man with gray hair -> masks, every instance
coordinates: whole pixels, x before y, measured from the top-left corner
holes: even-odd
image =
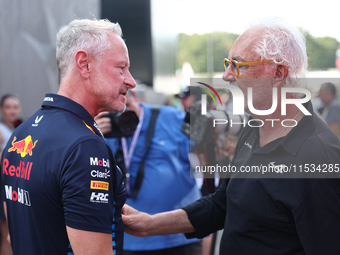
[[[337,98],[337,94],[336,87],[333,83],[329,82],[326,82],[321,85],[318,96],[322,104],[322,105],[318,110],[318,111],[332,130],[334,131],[336,135],[340,138],[340,103],[338,99]]]
[[[235,150],[235,155],[231,163],[232,170],[221,186],[214,194],[203,198],[178,210],[152,215],[140,212],[128,206],[123,207],[123,218],[126,233],[141,236],[183,232],[188,237],[196,237],[201,238],[220,229],[224,229],[220,247],[220,254],[242,255],[255,254],[263,255],[296,254],[339,254],[340,244],[338,237],[340,233],[340,183],[339,178],[340,142],[328,126],[314,114],[311,102],[307,98],[301,98],[301,93],[286,93],[286,98],[296,103],[304,100],[303,104],[286,104],[286,114],[281,113],[283,97],[279,92],[276,98],[272,97],[272,90],[296,86],[301,83],[295,78],[303,78],[307,69],[307,58],[305,40],[299,31],[279,19],[274,19],[251,27],[238,38],[229,53],[229,59],[224,59],[225,69],[222,79],[238,86],[244,94],[246,103],[248,97],[252,96],[251,104],[245,104],[245,111],[251,114],[252,125],[246,126],[243,130]],[[248,91],[248,87],[254,89],[251,96]],[[247,170],[252,169],[262,169],[262,172]],[[265,166],[269,174],[264,172]]]
[[[41,109],[16,129],[5,149],[2,160],[2,180],[5,194],[10,235],[14,254],[54,254],[58,255],[67,254],[123,254],[123,223],[121,217],[121,210],[126,198],[121,172],[116,165],[111,151],[94,120],[94,116],[103,111],[124,111],[127,91],[135,87],[135,82],[129,71],[129,64],[128,50],[121,36],[120,26],[107,20],[74,20],[60,30],[57,36],[57,48],[56,53],[61,80],[58,94],[46,94]]]

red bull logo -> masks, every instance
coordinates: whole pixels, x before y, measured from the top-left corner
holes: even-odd
[[[16,151],[23,159],[28,153],[31,157],[32,155],[32,149],[35,147],[38,140],[37,140],[33,143],[31,135],[28,135],[27,137],[22,140],[15,142],[17,139],[18,138],[14,137],[12,143],[12,147],[8,149],[8,152]]]
[[[8,159],[6,158],[4,158],[2,166],[2,171],[4,175],[15,176],[26,180],[30,180],[30,176],[33,163],[34,162],[24,162],[20,160],[19,166],[11,165],[10,164]]]

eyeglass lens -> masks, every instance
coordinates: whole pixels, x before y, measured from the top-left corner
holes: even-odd
[[[235,62],[234,61],[230,61],[232,62],[232,66],[234,70],[237,70],[237,67]],[[225,60],[225,68],[227,69],[229,66],[229,62]]]

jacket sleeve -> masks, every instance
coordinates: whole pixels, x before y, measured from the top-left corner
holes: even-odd
[[[230,179],[225,179],[219,189],[217,189],[215,193],[204,197],[182,208],[187,214],[189,219],[195,230],[195,232],[186,234],[186,238],[202,238],[223,228],[225,220],[226,214],[226,189]]]

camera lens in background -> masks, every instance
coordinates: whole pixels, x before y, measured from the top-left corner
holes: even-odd
[[[239,135],[241,132],[243,128],[244,124],[247,119],[247,117],[243,115],[234,115],[230,112],[221,111],[217,110],[210,110],[208,118],[209,116],[213,122],[214,120],[215,126],[215,133],[218,134],[224,133],[227,135]],[[215,121],[218,120],[220,121]]]
[[[111,132],[104,135],[106,138],[123,137],[132,136],[134,133],[139,122],[139,118],[138,117],[134,111],[127,110],[122,113],[118,112],[111,112],[106,116],[102,116],[105,117],[110,117],[111,119],[111,126],[112,130]]]
[[[131,111],[126,111],[122,113],[115,119],[116,123],[120,130],[121,131],[126,134],[134,133],[139,122],[139,120],[135,112]]]

